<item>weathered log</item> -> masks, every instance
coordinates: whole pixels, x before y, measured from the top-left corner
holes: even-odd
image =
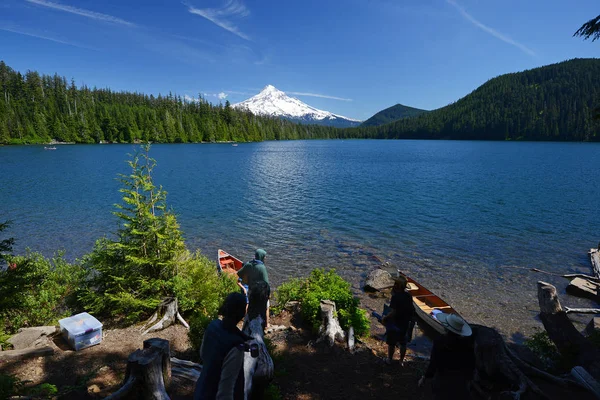
[[[186,360],[182,360],[174,357],[171,357],[171,362],[172,368],[177,367],[183,368],[183,367],[187,368],[191,368],[201,370],[203,365],[196,363]]]
[[[142,335],[146,335],[146,334],[164,329],[174,324],[177,319],[189,330],[189,326],[180,314],[178,310],[178,305],[177,298],[173,298],[169,297],[164,299],[158,307],[157,311],[152,316],[144,325],[141,330],[143,331]],[[161,317],[158,322],[154,323],[159,317]]]
[[[336,340],[342,342],[345,338],[345,334],[340,325],[336,315],[336,307],[335,302],[328,300],[321,300],[320,305],[321,311],[322,323],[319,329],[319,337],[316,342],[318,343],[326,341],[329,346],[333,346]]]
[[[565,311],[568,315],[568,313],[589,314],[600,314],[600,309],[592,308],[573,308],[565,307]]]
[[[573,359],[573,366],[578,365],[582,366],[597,380],[600,376],[600,350],[596,347],[575,328],[562,308],[559,301],[556,289],[553,285],[540,281],[538,284],[538,298],[541,312],[540,318],[550,338],[555,344],[560,352],[569,359]]]
[[[170,357],[169,342],[164,339],[153,338],[148,340],[144,341],[144,348],[136,351],[130,354],[123,386],[116,392],[106,398],[112,400],[120,399],[137,398],[155,400],[170,400],[165,388],[170,384],[171,378]]]
[[[244,368],[245,390],[246,398],[262,398],[262,395],[268,384],[273,379],[274,373],[274,366],[273,361],[264,342],[263,318],[259,315],[246,323],[243,329],[244,333],[253,338],[253,342],[258,346],[258,357],[254,358],[250,352],[246,352],[244,356]]]
[[[599,280],[600,278],[600,249],[591,249],[590,250],[589,252],[590,260],[594,274]],[[600,244],[599,243],[599,248],[600,248]]]
[[[183,379],[188,380],[195,383],[200,376],[201,370],[196,369],[192,368],[178,367],[172,367],[171,371],[173,379]]]
[[[189,380],[195,383],[199,377],[201,373],[202,369],[202,365],[189,361],[171,357],[171,372],[173,380],[178,379],[184,379]]]
[[[574,278],[569,284],[566,289],[566,292],[573,295],[590,299],[600,303],[600,298],[599,291],[600,285],[590,281],[580,278]]]
[[[591,281],[596,283],[600,283],[600,278],[595,277],[593,276],[582,274],[566,274],[561,276],[568,279],[580,278]]]
[[[584,368],[580,366],[576,366],[571,370],[571,374],[577,382],[578,382],[589,391],[595,395],[597,399],[600,399],[600,383],[593,378]]]
[[[0,352],[0,361],[19,360],[35,357],[38,357],[52,355],[54,354],[54,348],[49,346],[42,347],[32,347],[24,349],[16,350],[7,350]]]

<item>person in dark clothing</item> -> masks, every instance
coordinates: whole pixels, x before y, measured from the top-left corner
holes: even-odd
[[[414,308],[412,302],[412,296],[406,291],[407,281],[403,275],[395,279],[395,283],[392,289],[392,295],[390,303],[391,311],[382,318],[382,322],[386,327],[386,342],[388,345],[388,356],[385,361],[387,364],[391,364],[395,350],[396,345],[399,344],[400,348],[400,365],[403,366],[403,361],[406,353],[407,339],[407,333],[414,314]]]
[[[241,283],[247,285],[248,289],[247,293],[249,306],[248,310],[250,318],[254,318],[256,312],[262,316],[263,320],[263,327],[268,326],[269,320],[269,305],[270,289],[268,275],[264,261],[267,254],[265,250],[257,248],[254,259],[246,263],[238,272],[238,276]]]
[[[449,332],[434,340],[429,365],[424,375],[418,382],[420,388],[424,383],[425,379],[433,378],[432,389],[435,400],[470,399],[470,384],[475,371],[475,362],[474,345],[471,328],[463,319],[454,314],[439,313],[435,316]]]
[[[223,316],[222,320],[216,319],[209,324],[204,334],[200,353],[203,363],[202,371],[197,381],[194,393],[194,400],[244,399],[244,374],[243,365],[245,346],[245,342],[252,339],[237,328],[236,324],[243,319],[246,313],[246,297],[240,293],[231,293],[226,298],[218,313]]]

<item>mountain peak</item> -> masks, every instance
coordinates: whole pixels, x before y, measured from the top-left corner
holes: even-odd
[[[287,96],[283,91],[279,90],[272,85],[269,84],[264,87],[260,93],[242,102],[233,105],[232,107],[240,109],[245,109],[254,114],[295,120],[299,122],[338,126],[357,126],[360,122],[330,112],[317,109],[306,104],[296,98]]]

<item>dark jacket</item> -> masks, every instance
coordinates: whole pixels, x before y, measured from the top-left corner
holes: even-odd
[[[429,365],[425,374],[425,378],[434,378],[432,384],[434,399],[470,399],[469,384],[472,379],[476,366],[473,337],[462,337],[452,333],[449,333],[434,340]]]
[[[214,400],[217,394],[221,377],[223,362],[225,358],[232,348],[242,345],[249,337],[241,332],[236,326],[225,324],[220,320],[214,320],[208,326],[204,335],[200,354],[203,362],[203,366],[201,374],[197,381],[194,396],[194,400]],[[238,373],[238,378],[236,383],[234,399],[243,398],[243,367]]]

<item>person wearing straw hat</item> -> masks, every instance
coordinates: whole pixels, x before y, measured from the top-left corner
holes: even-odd
[[[439,313],[435,316],[446,329],[448,333],[434,340],[428,367],[425,373],[418,383],[419,387],[423,386],[425,379],[432,378],[432,390],[435,400],[456,399],[470,400],[470,385],[475,369],[474,344],[472,338],[472,329],[462,318],[454,314]]]

